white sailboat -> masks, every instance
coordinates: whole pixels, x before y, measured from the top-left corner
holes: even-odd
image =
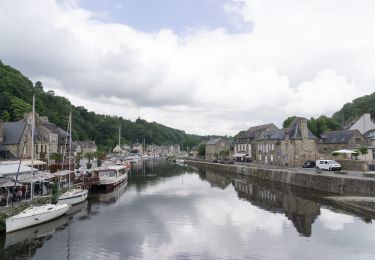
[[[6,231],[7,233],[22,229],[43,223],[59,217],[66,213],[69,210],[70,206],[66,204],[57,205],[51,204],[46,204],[46,205],[30,207],[18,214],[6,219]]]
[[[50,204],[39,206],[32,206],[26,209],[20,213],[6,219],[6,233],[12,232],[18,230],[43,223],[59,217],[66,213],[69,209],[71,205],[65,204],[58,205]],[[33,97],[32,127],[31,132],[32,132],[31,141],[31,167],[33,170],[34,152],[34,139],[35,117],[35,97]],[[31,199],[32,201],[33,195],[31,191]],[[16,178],[17,180],[18,173]],[[32,188],[32,182],[31,185]]]
[[[80,203],[81,203],[87,199],[88,193],[88,189],[76,188],[71,189],[70,186],[70,169],[71,157],[72,141],[71,136],[72,122],[71,114],[70,112],[69,119],[68,127],[69,137],[69,174],[68,187],[69,187],[68,191],[59,196],[58,200],[58,204],[62,204],[66,203],[67,204],[74,205]]]

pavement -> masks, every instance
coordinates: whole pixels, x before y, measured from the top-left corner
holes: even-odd
[[[297,172],[301,173],[312,174],[323,174],[323,175],[336,177],[356,179],[362,179],[374,181],[375,179],[375,171],[368,172],[348,171],[344,170],[338,171],[321,171],[323,170],[318,171],[317,169],[313,168],[303,168],[302,166],[298,166],[294,167],[290,166],[276,165],[262,164],[250,162],[234,162],[234,165],[238,165],[250,167],[254,167],[263,169],[267,169],[284,170]],[[204,160],[200,160],[200,161],[205,162],[213,162]]]

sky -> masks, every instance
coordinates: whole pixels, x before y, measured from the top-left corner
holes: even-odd
[[[375,0],[202,0],[37,0],[31,1],[1,0],[0,5],[0,59],[5,63],[17,68],[33,81],[41,80],[45,88],[68,98],[73,104],[101,114],[116,115],[133,120],[139,117],[196,134],[210,134],[233,135],[254,125],[274,122],[278,127],[289,116],[316,117],[322,115],[330,116],[345,104],[362,95],[370,94],[375,91]]]

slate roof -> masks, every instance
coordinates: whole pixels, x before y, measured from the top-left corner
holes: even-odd
[[[320,138],[319,143],[328,144],[347,144],[356,132],[360,132],[357,130],[337,130],[339,131],[324,132],[321,136],[321,140]]]
[[[55,124],[48,122],[44,123],[43,122],[43,126],[49,130],[54,133],[58,133],[59,131],[58,132],[58,128]]]
[[[287,137],[291,140],[302,140],[301,120],[306,120],[303,118],[295,118],[292,122],[289,128],[273,130],[265,131],[261,132],[256,140],[282,140],[286,138]],[[309,129],[308,132],[308,139],[317,139],[312,133]]]
[[[191,152],[195,151],[199,151],[199,146],[198,145],[194,146],[191,150]]]
[[[267,124],[251,127],[246,131],[244,133],[241,137],[242,138],[257,138],[261,133],[263,131],[270,127],[274,126],[274,124],[270,123],[271,124]]]
[[[297,118],[294,118],[290,126],[285,131],[286,135],[288,135],[290,140],[295,140],[302,139],[302,135],[301,128],[300,123],[301,125],[301,120],[305,120],[304,118],[300,118],[296,117]],[[317,139],[312,133],[308,128],[308,139]]]
[[[23,133],[26,126],[26,122],[20,121],[18,122],[5,122],[4,125],[4,136],[3,145],[9,145],[16,144],[20,143],[22,136]]]
[[[247,130],[243,132],[238,135],[235,142],[238,143],[246,143],[252,140],[257,139],[259,138],[262,132],[271,127],[274,127],[275,129],[279,129],[272,123],[267,124],[261,125],[251,127]],[[243,139],[247,139],[248,140],[240,141]]]
[[[68,133],[64,130],[59,127],[58,128],[58,141],[60,144],[64,143],[66,138],[68,137]]]
[[[207,142],[206,144],[209,145],[214,145],[218,143],[218,142],[222,140],[222,138],[215,138],[217,139],[213,139]]]
[[[263,131],[260,135],[257,140],[281,140],[285,138],[285,133],[284,129],[279,129],[277,130]]]

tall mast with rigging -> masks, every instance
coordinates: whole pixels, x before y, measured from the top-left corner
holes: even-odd
[[[34,167],[33,169],[34,163],[34,144],[35,126],[35,94],[33,97],[32,112],[31,133],[32,131],[31,142],[31,180],[30,191],[30,195],[31,201],[33,198],[33,182],[32,182],[34,174],[33,175]]]

